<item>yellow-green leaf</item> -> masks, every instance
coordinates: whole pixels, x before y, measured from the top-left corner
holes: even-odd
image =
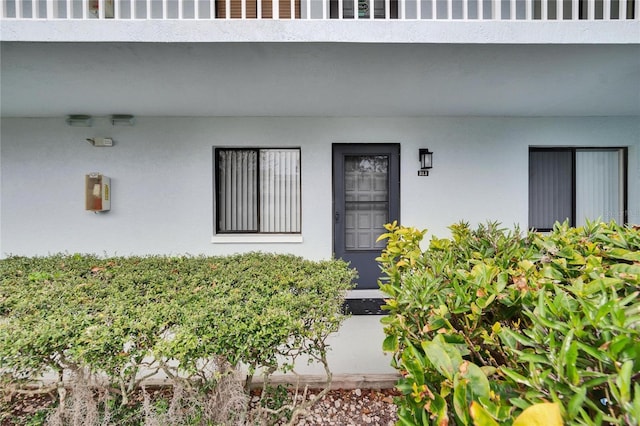
[[[482,405],[475,401],[473,401],[470,406],[469,410],[472,418],[474,426],[499,426],[499,425],[486,410]]]
[[[540,403],[531,406],[526,409],[517,417],[512,426],[562,426],[563,422],[561,414],[560,407],[557,403]]]

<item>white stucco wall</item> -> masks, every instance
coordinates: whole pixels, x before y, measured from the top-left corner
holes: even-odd
[[[92,128],[68,127],[61,118],[16,118],[1,120],[1,206],[0,254],[40,255],[59,252],[87,252],[110,255],[149,254],[222,254],[257,250],[293,253],[314,259],[328,258],[332,255],[331,142],[397,142],[401,144],[401,217],[403,224],[429,229],[431,235],[446,236],[449,224],[463,219],[474,224],[488,220],[500,221],[506,226],[528,224],[528,146],[629,146],[629,221],[640,224],[640,125],[637,118],[484,118],[462,117],[374,118],[194,118],[138,117],[134,127],[112,127],[106,118],[97,118]],[[303,243],[286,244],[212,244],[213,227],[212,146],[301,146],[303,182]],[[351,317],[331,340],[330,360],[334,374],[371,374],[394,373],[380,348],[384,336],[377,316]],[[84,210],[84,174],[99,171],[112,178],[112,211],[96,215]],[[434,151],[434,167],[428,177],[417,177],[419,147]],[[90,137],[112,137],[116,145],[110,148],[94,148],[84,141]],[[303,367],[301,373],[319,374],[319,367]]]
[[[559,21],[459,20],[414,20],[408,14],[409,20],[344,21],[315,19],[309,20],[216,20],[214,25],[209,19],[161,20],[157,19],[91,20],[22,20],[6,19],[0,20],[0,41],[111,42],[285,42],[431,43],[530,44],[546,43],[559,44],[591,44],[595,43],[638,44],[638,21],[601,20]]]
[[[1,133],[2,198],[1,253],[34,255],[61,252],[89,252],[112,255],[163,253],[221,254],[254,250],[289,252],[316,259],[330,257],[332,252],[331,142],[401,142],[401,219],[404,224],[428,229],[432,235],[447,236],[447,225],[460,220],[476,223],[491,220],[501,221],[506,227],[516,224],[526,227],[528,215],[528,147],[544,145],[569,146],[629,146],[629,221],[640,223],[640,177],[639,164],[640,126],[636,118],[451,118],[441,117],[419,118],[162,118],[138,117],[134,127],[113,127],[106,118],[97,118],[92,128],[68,127],[62,117],[45,119],[3,119]],[[212,146],[293,146],[302,148],[303,198],[303,242],[292,244],[213,244]],[[112,178],[112,211],[95,215],[84,210],[84,175],[90,172],[100,172]],[[419,147],[434,151],[434,168],[428,177],[417,177]],[[112,137],[116,145],[110,148],[94,148],[84,140],[90,137]]]

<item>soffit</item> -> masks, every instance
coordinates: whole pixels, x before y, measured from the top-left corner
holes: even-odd
[[[42,117],[81,113],[96,115],[127,113],[143,116],[426,116],[439,115],[462,116],[597,116],[640,115],[640,45],[535,45],[304,43],[49,43],[3,42],[1,48],[1,111],[3,117]]]

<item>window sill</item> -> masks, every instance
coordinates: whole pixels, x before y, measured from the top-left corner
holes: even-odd
[[[211,242],[215,244],[231,244],[240,243],[244,244],[251,243],[261,244],[266,243],[303,243],[303,236],[299,234],[292,235],[284,234],[246,234],[242,235],[232,234],[218,234],[213,236],[212,237]]]

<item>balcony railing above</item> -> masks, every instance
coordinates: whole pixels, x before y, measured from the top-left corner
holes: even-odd
[[[5,19],[30,20],[154,20],[287,19],[320,20],[327,19],[350,20],[491,20],[495,21],[600,20],[606,21],[619,20],[639,20],[640,0],[280,0],[276,1],[270,0],[0,0],[0,18]]]

